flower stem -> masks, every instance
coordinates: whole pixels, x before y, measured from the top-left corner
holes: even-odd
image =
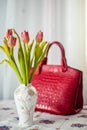
[[[24,55],[21,43],[20,38],[16,31],[13,29],[13,30],[16,35],[18,39],[18,59],[20,67],[21,73],[23,79],[23,83],[26,85],[27,85],[26,78],[26,72],[24,59]]]
[[[29,74],[28,67],[29,69],[28,62],[27,51],[27,47],[24,43],[24,59],[25,63],[26,75],[26,81],[28,85],[28,78]]]
[[[21,84],[22,82],[23,84],[23,81],[19,71],[17,66],[15,62],[11,60],[10,61],[11,65],[10,65],[15,72]]]

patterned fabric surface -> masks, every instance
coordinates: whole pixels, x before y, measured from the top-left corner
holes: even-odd
[[[87,130],[87,106],[84,106],[83,110],[79,113],[74,115],[66,116],[55,115],[47,113],[37,112],[34,113],[34,115],[33,122],[34,120],[32,127],[24,128],[19,127],[18,125],[18,121],[19,119],[17,113],[15,104],[13,100],[9,101],[0,101],[0,130]]]

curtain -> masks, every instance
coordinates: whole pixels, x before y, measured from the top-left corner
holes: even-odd
[[[87,51],[86,53],[87,47],[87,36],[86,38],[87,32],[87,1],[85,0],[25,0],[2,0],[4,1],[0,1],[0,14],[2,23],[0,26],[1,35],[0,44],[2,44],[3,38],[5,34],[5,31],[9,28],[15,28],[19,34],[24,30],[28,30],[30,35],[31,39],[33,39],[38,31],[41,30],[44,32],[44,39],[45,39],[51,42],[54,41],[60,41],[63,45],[65,49],[67,61],[68,65],[74,67],[83,71],[83,79],[84,87],[83,91],[84,99],[84,103],[87,103],[87,98],[86,96],[87,90],[86,86],[87,82]],[[13,99],[13,94],[16,87],[18,87],[19,82],[18,81],[12,69],[5,64],[1,65],[0,66],[0,98],[3,99]],[[54,46],[49,53],[48,64],[60,64],[60,50],[55,46]],[[4,57],[3,53],[0,52],[0,61]]]

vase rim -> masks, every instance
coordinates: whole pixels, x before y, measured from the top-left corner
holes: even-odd
[[[19,85],[19,86],[23,86],[28,87],[33,84],[29,83],[26,85],[22,83],[20,84]]]

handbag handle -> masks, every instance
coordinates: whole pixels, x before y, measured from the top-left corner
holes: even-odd
[[[60,42],[56,41],[55,41],[51,43],[50,43],[46,56],[42,62],[40,66],[40,73],[42,69],[43,64],[44,65],[47,64],[48,56],[49,51],[52,45],[56,44],[60,49],[61,51],[61,60],[62,70],[63,72],[67,71],[67,63],[65,55],[65,51],[63,46]]]

